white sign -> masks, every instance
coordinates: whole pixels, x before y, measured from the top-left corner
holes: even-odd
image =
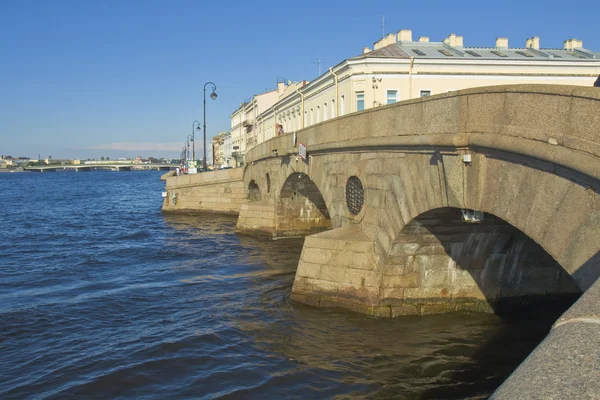
[[[299,142],[298,143],[298,156],[302,158],[304,160],[306,160],[307,153],[307,149],[305,145],[303,143]]]

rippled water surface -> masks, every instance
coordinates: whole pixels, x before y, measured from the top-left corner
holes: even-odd
[[[235,235],[235,218],[214,216],[171,216],[160,214],[162,185],[159,172],[42,173],[0,174],[0,190],[2,237],[0,244],[0,399],[44,398],[245,398],[385,398],[414,399],[487,398],[544,336],[556,315],[537,318],[525,317],[508,322],[493,315],[470,313],[384,320],[338,311],[310,308],[290,302],[289,296],[303,240],[264,241]]]

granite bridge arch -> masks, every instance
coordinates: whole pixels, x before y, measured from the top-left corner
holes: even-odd
[[[595,89],[563,86],[515,85],[472,89],[403,102],[341,117],[263,143],[248,152],[244,182],[259,181],[261,202],[251,202],[240,214],[238,230],[263,230],[275,235],[310,233],[317,229],[328,229],[327,225],[294,224],[293,215],[279,212],[285,199],[285,188],[295,176],[313,184],[323,201],[321,205],[304,195],[305,207],[324,211],[322,221],[329,220],[332,229],[306,237],[292,293],[294,300],[320,306],[340,306],[375,315],[417,314],[455,309],[459,303],[479,304],[490,296],[481,289],[483,267],[476,271],[461,267],[460,256],[449,254],[448,248],[457,245],[439,237],[435,246],[425,242],[436,234],[422,228],[435,219],[458,237],[473,237],[472,227],[455,218],[457,210],[479,211],[485,216],[480,228],[497,239],[509,224],[524,234],[547,252],[558,265],[543,271],[531,270],[524,278],[533,284],[512,294],[545,294],[584,291],[600,276],[600,196],[600,92]],[[359,178],[364,190],[364,202],[356,215],[349,210],[346,196],[348,179],[353,176]],[[307,160],[298,159],[298,142],[307,146],[309,156]],[[444,252],[450,266],[442,268],[444,260],[434,258]],[[524,277],[512,271],[511,283]],[[407,242],[407,229],[412,231],[412,242]],[[488,252],[490,256],[504,257],[508,255]],[[507,279],[507,274],[498,274],[498,280]],[[420,265],[413,264],[422,255]],[[296,212],[298,223],[302,213]]]

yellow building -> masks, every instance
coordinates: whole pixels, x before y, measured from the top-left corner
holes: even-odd
[[[540,47],[540,38],[534,37],[526,40],[523,47],[509,47],[508,38],[497,38],[493,48],[464,47],[463,37],[452,34],[440,42],[431,42],[426,36],[413,41],[411,30],[401,30],[396,34],[391,34],[375,43],[373,49],[364,48],[361,55],[344,60],[310,83],[297,85],[256,117],[258,134],[253,144],[267,140],[282,132],[291,132],[346,114],[399,101],[473,87],[496,85],[531,83],[592,86],[600,72],[600,54],[585,49],[581,40],[573,39],[565,40],[563,49],[545,49]]]

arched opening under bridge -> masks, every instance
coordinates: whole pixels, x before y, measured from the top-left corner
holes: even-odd
[[[523,306],[540,301],[563,301],[568,306],[581,294],[581,290],[571,275],[540,246],[524,233],[501,219],[487,213],[475,213],[454,208],[446,207],[428,211],[415,218],[400,231],[391,246],[385,261],[381,291],[380,304],[392,306],[422,305],[427,304],[432,311],[458,310],[462,308],[492,311],[502,315],[519,306]]]
[[[315,183],[305,173],[293,173],[287,178],[282,187],[277,206],[277,229],[288,232],[287,234],[300,233],[305,234],[324,230],[331,229],[331,221],[324,198]]]
[[[261,192],[259,187],[255,180],[251,180],[248,186],[248,200],[251,202],[260,201],[262,198]]]

